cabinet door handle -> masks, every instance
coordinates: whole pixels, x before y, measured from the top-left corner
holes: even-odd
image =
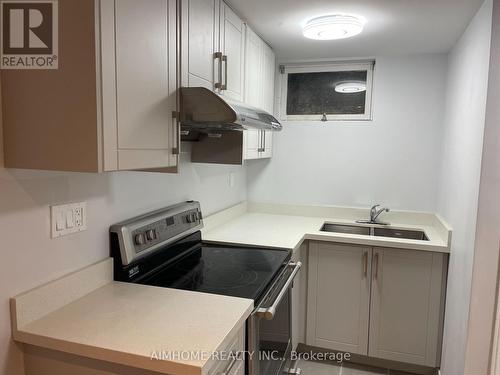
[[[181,151],[181,122],[177,119],[173,120],[176,122],[176,132],[177,132],[176,136],[177,146],[174,151],[175,156],[176,155],[180,155]]]
[[[364,277],[366,278],[368,274],[368,252],[364,252],[363,257],[363,269]]]
[[[214,55],[214,59],[217,60],[218,60],[218,79],[216,83],[215,81],[215,88],[221,90],[223,90],[222,86],[222,62],[223,56],[222,52],[216,52]]]
[[[375,255],[374,262],[375,264],[374,269],[375,267],[374,278],[377,279],[378,277],[379,260],[379,255],[377,252]]]
[[[228,59],[227,55],[223,55],[221,59],[221,67],[223,62],[225,67],[224,72],[224,82],[222,85],[222,79],[221,82],[221,90],[227,90],[228,84]]]
[[[172,154],[175,155],[180,155],[181,141],[181,130],[180,113],[176,111],[172,111],[172,125],[175,126],[175,135],[176,143],[175,147],[172,148]]]

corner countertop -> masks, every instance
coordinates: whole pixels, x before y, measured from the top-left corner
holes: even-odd
[[[355,224],[356,220],[365,219],[368,214],[368,210],[353,208],[309,206],[297,206],[244,202],[240,204],[205,218],[205,227],[203,231],[203,238],[205,242],[236,244],[267,247],[285,248],[295,250],[306,240],[314,240],[382,247],[449,253],[451,240],[451,229],[437,214],[427,213],[398,211],[389,213],[384,215],[384,220],[388,220],[393,228],[423,230],[430,241],[410,240],[406,239],[323,232],[319,230],[324,223]]]
[[[154,353],[165,353],[200,352],[205,356],[221,349],[242,327],[253,309],[253,300],[112,281],[112,262],[108,260],[11,299],[11,306],[13,317],[13,336],[16,341],[41,347],[166,374],[201,375],[206,374],[211,366],[210,358],[195,358],[151,359]],[[78,290],[81,283],[88,285],[96,290]],[[96,267],[107,274],[96,273]]]

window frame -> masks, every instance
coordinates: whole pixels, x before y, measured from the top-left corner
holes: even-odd
[[[374,75],[375,60],[368,60],[370,61],[352,62],[345,61],[339,62],[305,63],[301,64],[282,64],[280,67],[281,78],[280,79],[281,92],[280,105],[280,119],[284,121],[321,121],[324,115],[287,115],[288,74],[299,73],[334,72],[351,71],[367,71],[365,114],[327,114],[327,121],[372,121],[373,74]]]

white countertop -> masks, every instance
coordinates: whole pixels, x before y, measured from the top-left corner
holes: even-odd
[[[272,205],[244,203],[206,218],[203,233],[203,239],[207,242],[236,244],[293,249],[297,249],[305,240],[315,240],[383,247],[389,247],[449,253],[450,249],[451,230],[444,221],[434,214],[407,212],[394,212],[383,217],[391,222],[391,227],[402,229],[417,229],[425,232],[430,241],[409,240],[405,239],[324,232],[319,230],[325,222],[345,224],[355,224],[356,219],[364,219],[366,214],[363,210],[345,208]]]
[[[169,352],[173,354],[185,351],[197,351],[210,354],[220,349],[227,339],[235,335],[242,327],[253,309],[253,300],[202,293],[110,281],[103,286],[67,304],[56,300],[54,293],[64,294],[64,288],[71,295],[72,284],[79,282],[92,282],[88,270],[82,270],[79,277],[64,278],[12,299],[14,319],[14,337],[16,341],[73,354],[167,374],[197,375],[206,373],[211,364],[209,359],[204,358],[161,360],[151,360],[153,353]],[[47,305],[43,310],[33,312],[40,305]]]

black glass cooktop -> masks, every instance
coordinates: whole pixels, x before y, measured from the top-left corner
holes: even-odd
[[[154,275],[141,281],[142,284],[233,296],[257,300],[261,298],[263,293],[273,278],[287,262],[290,255],[289,251],[282,250],[236,247],[220,247],[212,245],[199,245],[178,260]]]

